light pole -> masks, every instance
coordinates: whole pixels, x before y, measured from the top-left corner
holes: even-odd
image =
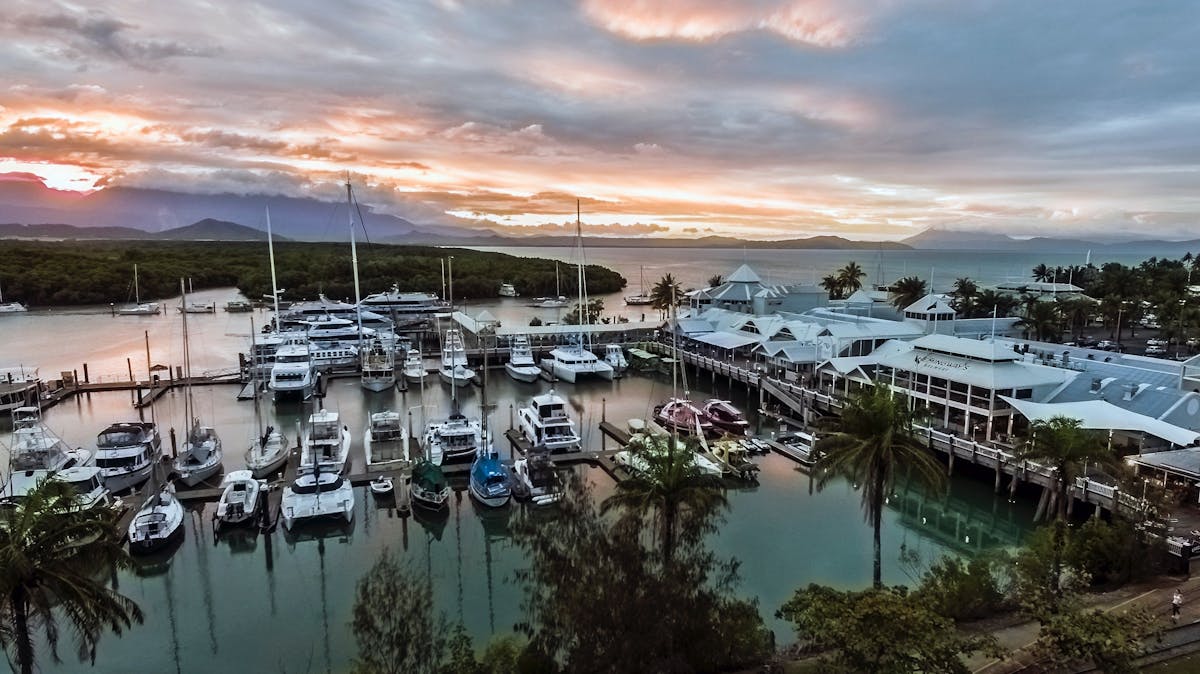
[[[1126,301],[1121,301],[1119,306],[1116,329],[1116,343],[1118,347],[1120,347],[1121,341],[1121,321],[1124,309],[1124,307],[1129,303]]]

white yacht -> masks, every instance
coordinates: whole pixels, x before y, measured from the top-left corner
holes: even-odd
[[[362,360],[361,385],[367,390],[379,392],[395,387],[396,381],[394,362],[394,355],[391,349],[386,349],[377,338],[371,344],[370,348]]]
[[[71,467],[89,465],[95,457],[91,451],[71,448],[42,422],[39,408],[32,406],[13,409],[12,419],[13,431],[11,445],[9,449],[9,479],[0,491],[0,499],[21,499],[42,480]]]
[[[261,512],[262,498],[265,494],[265,485],[261,482],[248,470],[232,471],[224,477],[221,484],[223,488],[214,517],[221,525],[236,525],[253,522]]]
[[[422,355],[420,351],[416,349],[408,349],[403,368],[403,375],[407,381],[414,383],[421,383],[427,375],[427,373]]]
[[[440,465],[444,462],[462,461],[473,459],[482,442],[481,423],[477,420],[469,419],[456,409],[445,421],[429,423],[425,435],[425,449],[432,463]]]
[[[567,402],[552,389],[547,393],[535,396],[524,406],[518,410],[518,421],[521,434],[534,448],[543,447],[551,451],[574,451],[580,448],[580,438],[576,431],[574,423],[567,414]]]
[[[170,484],[166,484],[152,496],[137,513],[129,525],[128,532],[130,551],[136,554],[150,553],[165,547],[178,536],[182,536],[184,531],[183,525],[184,513],[182,505],[175,496],[174,489]]]
[[[8,302],[4,302],[2,289],[0,289],[0,315],[4,314],[21,313],[26,312],[28,308],[19,302],[12,301]]]
[[[287,400],[306,400],[312,396],[315,383],[315,370],[308,345],[300,344],[281,344],[274,355],[274,364],[271,369],[269,388],[273,393],[275,402]]]
[[[338,413],[323,409],[310,416],[309,423],[302,436],[300,468],[301,472],[313,470],[314,466],[319,467],[321,472],[340,473],[345,469],[351,441],[351,435],[348,429],[340,424]]]
[[[514,379],[523,382],[531,383],[537,380],[542,372],[536,363],[527,337],[523,335],[518,335],[513,337],[510,349],[510,359],[505,365],[506,372]]]
[[[360,302],[363,307],[392,318],[398,326],[424,322],[434,317],[437,313],[445,311],[448,305],[435,294],[424,292],[403,292],[394,284],[388,291],[369,295]]]
[[[382,471],[394,469],[408,462],[408,433],[401,421],[400,413],[393,411],[384,411],[370,414],[369,424],[364,435],[364,451],[367,471]]]
[[[134,304],[120,307],[115,311],[119,315],[133,316],[156,315],[160,313],[160,304],[151,302],[147,303],[140,302],[140,288],[139,290],[137,265],[135,263],[134,268]]]
[[[556,467],[548,452],[542,451],[535,451],[515,461],[512,468],[513,484],[513,495],[529,501],[535,505],[550,505],[560,500],[564,492],[562,481],[557,472]]]
[[[216,302],[189,302],[179,307],[179,311],[184,313],[201,314],[205,313],[216,314]]]
[[[154,423],[138,422],[119,422],[111,425],[98,434],[95,464],[102,472],[105,486],[114,494],[142,484],[150,477],[154,464],[161,458],[161,439]]]
[[[512,283],[502,282],[498,293],[500,297],[505,297],[514,298],[520,296]]]
[[[300,521],[308,519],[327,518],[343,519],[347,523],[353,519],[354,501],[354,493],[350,483],[335,472],[311,472],[299,475],[293,483],[285,488],[282,496],[281,511],[285,528],[290,530]]]
[[[543,367],[550,370],[556,378],[571,383],[576,383],[578,379],[592,376],[611,381],[615,376],[613,367],[583,346],[581,341],[555,348],[550,353],[548,358],[542,360]]]
[[[101,474],[101,469],[94,466],[73,466],[59,471],[51,475],[50,479],[62,481],[70,485],[77,495],[79,508],[89,509],[107,506],[109,502],[109,490],[104,484]]]
[[[182,482],[189,487],[194,487],[221,471],[223,454],[222,443],[214,428],[201,425],[198,419],[193,419],[192,426],[188,433],[184,450],[178,455],[173,464],[174,471]]]
[[[369,341],[376,337],[376,330],[365,327],[360,331],[355,321],[331,316],[324,316],[306,321],[306,333],[310,343],[319,343],[325,345],[356,345],[364,341]]]
[[[613,368],[614,376],[622,376],[629,366],[620,344],[606,344],[605,351],[604,361]]]
[[[440,376],[443,381],[457,387],[469,386],[475,375],[475,371],[468,366],[465,349],[460,332],[456,329],[447,329],[445,336],[442,352],[442,365],[440,371]]]

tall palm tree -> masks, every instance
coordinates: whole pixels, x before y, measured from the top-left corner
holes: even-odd
[[[1010,315],[1017,305],[1017,301],[1011,295],[992,289],[984,289],[977,294],[974,301],[974,317],[990,317],[994,311],[999,319]]]
[[[652,306],[662,313],[669,311],[671,307],[679,303],[683,298],[683,292],[680,283],[674,278],[672,274],[668,273],[663,276],[654,286],[651,292]]]
[[[1115,466],[1117,462],[1098,431],[1082,429],[1080,420],[1061,416],[1057,416],[1046,420],[1033,421],[1017,449],[1018,457],[1052,467],[1056,477],[1057,505],[1054,536],[1053,577],[1054,587],[1050,588],[1053,596],[1062,597],[1061,576],[1067,512],[1068,493],[1086,463],[1101,466]]]
[[[707,283],[708,287],[713,288],[720,285],[724,282],[723,276],[719,273],[708,278]]]
[[[55,480],[42,480],[16,507],[4,509],[0,517],[0,613],[9,629],[0,633],[4,648],[15,652],[15,660],[21,674],[33,673],[35,664],[34,630],[41,628],[54,661],[58,663],[59,620],[65,620],[77,637],[80,656],[94,659],[97,644],[106,627],[119,634],[133,623],[143,621],[142,612],[135,603],[98,580],[98,572],[127,567],[131,562],[120,541],[111,512],[106,509],[86,510],[79,508],[76,494],[68,484]]]
[[[841,284],[841,288],[844,293],[849,294],[861,289],[862,285],[862,279],[866,278],[866,273],[856,261],[850,261],[837,272],[837,276]]]
[[[944,483],[945,477],[941,466],[928,449],[914,434],[914,414],[909,409],[905,398],[879,384],[847,399],[839,419],[834,421],[834,433],[820,438],[816,447],[824,453],[817,463],[818,488],[823,488],[839,475],[844,475],[862,486],[861,498],[864,516],[873,528],[873,583],[875,588],[882,588],[881,567],[881,519],[885,497],[891,492],[897,470],[911,473],[918,482],[936,488]]]
[[[670,564],[680,539],[703,534],[711,517],[728,505],[720,479],[701,473],[692,459],[693,449],[683,442],[673,438],[643,436],[632,443],[631,451],[638,451],[646,462],[644,471],[632,478],[619,483],[614,493],[602,502],[601,511],[605,513],[618,508],[628,515],[647,522],[653,527],[660,544],[664,564]],[[681,535],[681,524],[686,527]]]
[[[1044,282],[1049,282],[1053,274],[1053,269],[1043,263],[1040,263],[1032,269],[1032,276],[1035,281]]]
[[[954,297],[953,306],[958,313],[965,317],[972,317],[976,311],[976,299],[979,293],[977,284],[971,279],[966,277],[962,277],[955,280],[953,289],[951,293]]]
[[[894,307],[902,310],[922,298],[927,294],[925,281],[915,276],[898,279],[891,287],[891,300]]]
[[[1026,315],[1017,322],[1026,334],[1039,341],[1048,341],[1057,342],[1061,336],[1060,316],[1057,308],[1052,302],[1037,301],[1028,305]]]
[[[842,280],[835,274],[830,274],[823,277],[820,286],[827,291],[829,299],[842,299]]]

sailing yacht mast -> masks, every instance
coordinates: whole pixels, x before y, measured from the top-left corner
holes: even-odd
[[[269,253],[271,272],[272,294],[274,307],[276,332],[280,332],[280,326],[279,291],[276,276],[275,262],[269,205],[266,208],[266,219]]]
[[[136,262],[134,265],[134,278],[135,300],[135,306],[140,306],[140,296],[138,280],[138,268]],[[181,292],[183,287],[181,278]]]
[[[182,311],[182,333],[184,345],[184,365],[185,387],[184,407],[185,417],[185,431],[187,440],[190,444],[192,425],[192,395],[190,357],[187,312]],[[181,276],[180,283],[182,304],[186,307],[187,297],[183,278]]]
[[[580,200],[577,198],[577,251],[578,255],[577,262],[577,289],[579,314],[578,348],[581,353],[584,349],[583,330],[583,325],[588,316],[588,310],[584,302],[584,282],[583,255],[580,212]]]
[[[362,328],[360,287],[353,214],[353,202],[349,172],[347,173],[346,186],[348,209],[348,221],[350,229],[350,241],[352,257],[352,265],[354,280],[355,299],[360,359],[362,350]]]

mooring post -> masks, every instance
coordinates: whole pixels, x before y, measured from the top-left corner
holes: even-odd
[[[87,362],[83,363],[84,380],[85,384],[90,382],[89,373],[89,368]]]
[[[602,423],[606,422],[606,397],[602,397]]]
[[[169,430],[169,434],[171,446],[171,453],[173,459],[177,458],[177,444],[176,431],[172,426]]]

